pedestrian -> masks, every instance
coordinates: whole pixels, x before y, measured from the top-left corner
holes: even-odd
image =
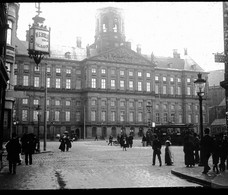
[[[112,147],[113,137],[111,134],[109,137],[109,141],[108,145],[111,145]]]
[[[146,142],[147,140],[145,135],[143,133],[142,140],[142,146],[145,147],[146,146]]]
[[[16,133],[12,133],[12,138],[7,142],[6,147],[7,155],[7,159],[9,162],[9,174],[16,174],[16,169],[17,163],[18,163],[20,159],[19,160],[19,155],[21,152],[21,145],[18,138],[17,139]]]
[[[126,135],[124,136],[123,137],[123,149],[125,152],[128,145],[128,139]]]
[[[95,141],[98,141],[98,137],[96,133],[95,137]]]
[[[34,154],[34,146],[35,140],[33,134],[25,134],[23,135],[22,144],[22,149],[24,153],[25,157],[25,164],[27,165],[29,165],[27,164],[32,165],[32,154]]]
[[[154,140],[152,146],[153,152],[152,165],[155,165],[156,157],[157,155],[159,162],[160,166],[162,166],[161,155],[161,148],[162,146],[160,140],[159,140],[157,135],[155,133],[154,138]]]
[[[65,146],[67,153],[69,150],[72,146],[71,141],[69,135],[66,135],[65,140],[65,144],[66,144]]]
[[[169,135],[165,143],[165,163],[168,167],[169,166],[173,165],[173,155],[171,149],[171,145],[172,145],[171,141],[171,137]]]
[[[221,150],[221,138],[219,137],[222,137],[218,134],[214,136],[213,139],[212,155],[213,169],[214,173],[216,170],[217,175],[219,172],[218,166]]]
[[[130,134],[128,137],[128,143],[130,148],[132,148],[133,144],[133,135]]]
[[[227,135],[224,134],[222,138],[221,148],[220,159],[220,163],[219,168],[220,166],[220,171],[224,172],[225,170],[225,162],[227,158],[228,152],[228,140]]]
[[[187,135],[185,135],[184,140],[183,150],[184,152],[184,159],[186,167],[193,167],[195,165],[194,160],[194,148],[192,136],[190,133],[187,133]]]
[[[60,137],[59,142],[60,140],[60,144],[59,149],[62,151],[60,152],[65,152],[65,145],[66,147],[65,141],[65,137],[67,136],[64,135]]]
[[[210,157],[212,152],[213,140],[211,136],[209,135],[210,131],[210,129],[209,128],[205,128],[204,131],[205,135],[202,137],[200,142],[201,154],[200,154],[201,156],[202,164],[204,167],[203,174],[207,174],[210,169],[211,169],[209,165],[208,166],[208,161]]]
[[[199,158],[200,144],[199,135],[198,137],[197,133],[195,133],[193,134],[194,138],[193,140],[194,150],[194,160],[195,164],[199,164]]]

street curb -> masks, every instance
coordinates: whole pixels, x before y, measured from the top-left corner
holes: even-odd
[[[210,187],[208,188],[212,187],[211,182],[203,180],[203,179],[198,178],[187,175],[174,170],[171,170],[171,173],[181,178],[183,178],[189,181],[202,185],[205,187]]]

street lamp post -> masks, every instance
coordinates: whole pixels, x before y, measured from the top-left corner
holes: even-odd
[[[18,127],[19,121],[17,120],[13,122],[13,123],[15,127],[15,131],[17,132],[15,132],[18,137]]]
[[[200,116],[200,129],[199,127],[200,133],[200,139],[202,139],[203,135],[203,119],[202,104],[204,94],[204,90],[206,81],[205,79],[202,79],[202,74],[200,73],[199,72],[197,80],[194,81],[195,87],[196,85],[197,94],[199,98],[199,102],[200,114],[199,112]],[[198,165],[202,166],[202,159],[201,150],[200,152],[200,164]]]
[[[47,27],[43,25],[45,18],[41,17],[40,16],[41,11],[40,10],[40,2],[36,4],[37,12],[38,13],[35,17],[31,18],[35,21],[34,22],[32,26],[29,25],[29,34],[28,53],[30,58],[34,59],[35,62],[37,66],[38,67],[45,55],[49,55],[50,57],[50,27],[48,30]],[[45,78],[44,105],[44,144],[43,148],[45,152],[46,150],[46,146],[47,128],[46,113],[47,105],[46,107],[47,95],[47,80],[47,75],[46,66],[45,67]]]
[[[36,107],[37,112],[38,122],[38,129],[37,133],[38,145],[38,149],[37,149],[40,154],[40,134],[39,136],[40,132],[40,123],[41,109],[39,104],[37,108]]]

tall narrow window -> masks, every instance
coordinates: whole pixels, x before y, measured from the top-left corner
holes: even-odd
[[[91,121],[95,121],[96,117],[96,111],[91,111]]]
[[[60,111],[55,111],[55,121],[59,121],[60,119]]]
[[[92,85],[91,84],[92,88],[96,88],[96,78],[92,78],[91,82],[93,83],[91,83]]]
[[[101,88],[104,89],[106,88],[106,80],[105,79],[101,79]]]
[[[111,111],[111,121],[114,122],[115,122],[115,111]]]
[[[76,113],[76,121],[79,122],[80,120],[80,112],[78,110]]]
[[[160,114],[158,113],[156,113],[155,116],[156,123],[160,123]]]
[[[123,89],[124,89],[124,80],[120,80],[120,88]]]
[[[56,81],[56,88],[60,88],[60,78],[57,78]]]
[[[28,80],[29,80],[28,76],[23,76],[23,86],[28,86]]]
[[[120,121],[123,122],[124,120],[124,111],[121,111],[120,114]]]
[[[77,78],[76,83],[76,89],[81,89],[81,80],[78,80]]]
[[[66,79],[66,89],[70,89],[71,87],[71,80],[70,79]]]
[[[132,112],[130,112],[129,115],[129,121],[132,122],[133,122],[134,117],[134,113]]]
[[[142,112],[139,112],[138,115],[138,122],[142,122]]]
[[[65,113],[66,121],[68,121],[69,123],[70,119],[70,111],[66,111]]]
[[[28,110],[22,110],[22,121],[27,121],[28,119]]]
[[[8,24],[9,28],[7,30],[7,44],[11,45],[12,43],[12,32],[13,28],[12,30],[13,26],[13,22],[10,20],[8,20]]]
[[[148,82],[147,81],[146,87],[146,91],[149,92],[151,91],[150,87],[150,83]]]
[[[101,113],[101,121],[106,121],[106,113],[107,112],[103,111]]]
[[[47,87],[50,88],[50,78],[47,78]]]
[[[142,91],[142,82],[138,82],[138,91]]]
[[[111,89],[115,89],[115,80],[111,80]]]
[[[129,81],[129,89],[132,90],[133,90],[133,81]]]
[[[34,77],[34,87],[39,87],[39,77]]]

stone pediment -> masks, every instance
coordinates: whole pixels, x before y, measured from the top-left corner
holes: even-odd
[[[147,65],[151,65],[152,63],[148,60],[139,54],[130,49],[127,48],[122,46],[102,53],[96,56],[94,56],[88,59],[88,60],[99,61],[104,61],[120,63],[137,64]]]

